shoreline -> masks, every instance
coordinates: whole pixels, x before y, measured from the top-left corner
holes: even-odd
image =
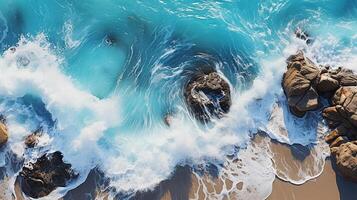
[[[328,158],[324,161],[324,167],[322,173],[315,178],[309,180],[302,184],[295,184],[283,180],[276,176],[272,186],[272,193],[265,199],[270,200],[289,200],[293,199],[298,200],[320,199],[329,200],[334,200],[338,199],[347,200],[353,200],[357,193],[357,183],[353,183],[345,179],[335,172],[334,167],[328,156]],[[132,199],[137,200],[167,200],[196,199],[201,200],[205,199],[205,195],[197,179],[188,165],[184,167],[177,167],[172,177],[163,181],[152,191],[141,192],[137,192]],[[266,136],[261,136],[253,140],[259,143],[263,141],[261,139],[268,138],[273,151],[276,152],[281,159],[289,162],[293,161],[298,163],[301,162],[302,167],[304,167],[304,162],[295,159],[291,150],[291,146],[274,141]],[[204,177],[203,182],[210,191],[221,191],[223,186],[222,180],[213,178],[208,175]],[[86,187],[78,187],[86,190],[88,189],[88,183],[87,181],[83,185],[87,185]],[[312,160],[309,160],[309,156],[304,158],[308,161],[306,165],[307,167]],[[230,199],[235,199],[234,194],[230,195]],[[69,193],[75,194],[77,189],[75,189]],[[288,173],[298,173],[293,170]],[[98,193],[103,199],[103,193]],[[69,198],[62,198],[65,200],[73,200]],[[229,187],[239,187],[238,185]],[[93,178],[88,177],[89,181]]]
[[[322,173],[316,178],[309,180],[303,184],[297,185],[284,181],[277,177],[276,178],[273,184],[273,190],[267,200],[286,200],[297,199],[295,200],[312,199],[337,200],[337,199],[346,200],[351,200],[356,199],[357,184],[349,181],[344,178],[335,172],[334,167],[328,158],[325,163],[324,169]]]
[[[338,199],[345,200],[353,200],[357,193],[357,183],[353,183],[345,179],[335,172],[332,162],[327,157],[323,170],[321,174],[315,178],[309,180],[304,183],[299,185],[288,182],[281,179],[276,175],[272,187],[271,194],[265,199],[270,200],[292,200],[290,199],[301,200],[317,199],[332,200]],[[138,192],[130,199],[137,200],[176,200],[195,199],[202,200],[206,197],[202,188],[202,182],[212,192],[221,191],[225,184],[231,187],[241,187],[238,185],[233,185],[228,182],[224,184],[222,180],[213,178],[205,174],[200,183],[189,166],[176,167],[172,177],[159,183],[153,190]],[[76,188],[68,192],[61,200],[71,200],[92,199],[110,200],[108,191],[106,187],[107,181],[103,174],[96,170],[92,170],[85,182],[80,185]],[[269,137],[260,135],[252,140],[257,144],[265,145],[267,144],[271,146],[271,149],[281,161],[292,163],[301,163],[300,167],[309,166],[309,156],[304,157],[308,162],[303,165],[303,162],[294,158],[291,146],[279,143],[270,139]],[[19,186],[20,185],[16,185],[15,190],[17,199],[23,199]],[[6,189],[6,177],[2,182],[1,189]],[[228,195],[232,200],[237,199],[234,193]],[[294,169],[288,173],[298,173]],[[0,193],[0,199],[4,197]]]

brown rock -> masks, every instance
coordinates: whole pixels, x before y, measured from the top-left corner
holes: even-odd
[[[348,86],[346,87],[342,87],[336,91],[332,99],[333,106],[334,105],[343,105],[347,99],[348,98],[353,96],[353,94],[357,92],[357,88],[356,87]]]
[[[349,118],[349,120],[355,128],[356,126],[357,128],[357,112],[356,114],[352,114]]]
[[[299,102],[295,105],[297,110],[302,111],[308,111],[317,109],[319,105],[318,99],[318,95],[314,89],[312,88],[310,88],[302,97]]]
[[[301,111],[299,110],[295,107],[289,107],[291,113],[295,115],[296,116],[301,118],[302,117],[306,114],[306,111]]]
[[[356,86],[357,84],[357,77],[353,72],[352,70],[344,68],[339,68],[335,76],[336,78],[339,82],[341,86]]]
[[[337,90],[334,95],[332,99],[332,102],[334,106],[330,107],[327,108],[323,110],[323,117],[328,120],[330,124],[341,124],[346,127],[352,129],[352,132],[357,132],[357,86],[345,86],[347,87],[342,87]]]
[[[334,105],[323,110],[323,117],[331,124],[338,125],[338,128],[331,132],[325,139],[330,145],[331,154],[335,157],[337,167],[340,173],[347,178],[357,182],[357,141],[349,142],[347,141],[356,140],[357,138],[357,86],[343,86],[337,90],[332,98],[332,104]]]
[[[331,143],[336,140],[336,137],[337,139],[340,135],[339,133],[336,129],[332,131],[326,136],[325,137],[325,141],[330,144]]]
[[[32,134],[27,136],[25,139],[25,143],[26,147],[31,148],[35,147],[38,144],[39,140],[39,136],[40,138],[42,134],[42,130],[40,129],[38,130],[37,130],[33,133]]]
[[[337,168],[338,168],[340,173],[345,177],[354,181],[357,181],[357,141],[353,141],[355,142],[349,142],[342,144],[338,147],[332,148],[331,151],[335,157]]]
[[[331,98],[331,105],[323,110],[322,115],[328,123],[330,127],[334,129],[325,137],[325,141],[330,145],[331,154],[335,157],[337,167],[343,176],[344,176],[357,182],[357,77],[352,70],[341,68],[332,70],[327,66],[321,70],[312,63],[309,59],[304,56],[302,52],[298,52],[298,54],[289,57],[287,61],[288,65],[287,70],[283,77],[282,85],[289,104],[290,111],[295,115],[301,117],[308,111],[316,109],[319,104],[318,100],[320,95],[323,97]]]
[[[210,117],[213,116],[220,118],[223,113],[227,113],[231,105],[231,100],[230,87],[228,83],[216,72],[211,72],[207,73],[198,74],[197,76],[190,80],[185,89],[184,94],[187,104],[189,108],[195,117],[201,121],[205,122],[209,121]]]
[[[302,117],[305,112],[316,109],[319,105],[318,98],[319,97],[315,89],[315,83],[320,75],[320,71],[318,67],[314,63],[304,56],[303,52],[300,51],[295,55],[289,57],[287,61],[288,65],[287,68],[287,72],[284,74],[282,84],[284,92],[287,97],[290,108],[294,115]]]
[[[330,144],[330,148],[337,147],[338,147],[342,144],[348,142],[348,141],[347,137],[344,137],[340,136],[338,137]]]
[[[327,73],[323,74],[322,74],[318,83],[317,84],[317,90],[322,93],[335,91],[340,87],[339,82],[335,79],[331,78]]]
[[[6,126],[5,123],[1,122],[0,123],[0,147],[1,147],[7,143],[8,139],[8,131]]]
[[[337,110],[336,106],[331,106],[333,107],[328,107],[323,110],[322,114],[324,118],[331,121],[340,122],[342,117],[338,111]]]

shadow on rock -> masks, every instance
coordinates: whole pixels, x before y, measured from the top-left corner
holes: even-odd
[[[58,187],[65,187],[69,181],[78,175],[71,169],[71,165],[63,162],[63,155],[59,151],[52,153],[44,155],[38,159],[35,163],[30,163],[24,166],[18,177],[21,189],[28,196],[34,198],[38,198],[46,196]]]

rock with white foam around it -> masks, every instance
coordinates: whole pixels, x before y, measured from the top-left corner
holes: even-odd
[[[288,64],[287,71],[284,75],[282,85],[291,110],[294,115],[301,117],[308,111],[316,109],[319,104],[319,99],[324,97],[329,99],[330,105],[322,110],[322,115],[332,131],[326,135],[325,140],[330,145],[331,154],[336,162],[337,168],[344,177],[357,182],[357,77],[352,70],[343,68],[331,69],[328,67],[320,68],[305,57],[301,51],[292,56],[287,60]]]
[[[287,69],[283,77],[282,85],[287,98],[290,109],[295,116],[302,117],[308,111],[317,109],[319,105],[318,97],[319,97],[315,87],[316,83],[319,79],[320,74],[320,70],[314,63],[304,56],[303,52],[300,51],[295,55],[289,57],[287,61],[288,64]]]
[[[29,135],[25,138],[25,142],[24,142],[27,148],[33,148],[37,145],[42,134],[42,130],[40,129],[38,130],[37,130],[31,134]]]
[[[211,116],[217,117],[218,118],[222,117],[223,114],[228,112],[231,105],[231,96],[230,87],[228,83],[216,72],[212,72],[208,73],[202,73],[191,79],[185,88],[184,93],[185,98],[188,106],[193,115],[202,122],[206,122],[210,120]]]
[[[54,190],[59,187],[65,187],[70,180],[74,179],[77,175],[71,168],[71,164],[64,163],[63,156],[59,151],[42,156],[34,163],[29,163],[26,167],[25,165],[19,175],[19,179],[21,188],[24,193],[28,196],[32,198],[40,198],[48,195]]]

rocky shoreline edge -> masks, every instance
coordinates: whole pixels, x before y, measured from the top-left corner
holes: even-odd
[[[351,70],[341,67],[333,69],[329,66],[318,66],[305,56],[303,52],[301,50],[295,55],[290,56],[287,60],[287,69],[283,76],[282,84],[288,103],[291,113],[298,117],[303,117],[305,113],[323,107],[322,115],[329,127],[331,131],[325,138],[330,147],[332,162],[334,161],[340,174],[350,180],[357,181],[357,89],[357,75]],[[327,100],[327,106],[322,103],[323,99]]]

